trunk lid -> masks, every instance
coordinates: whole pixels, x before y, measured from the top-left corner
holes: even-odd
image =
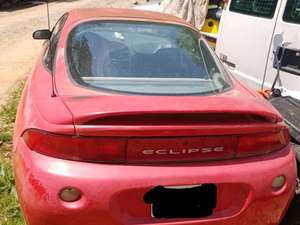
[[[266,101],[250,92],[234,89],[230,91],[222,94],[210,96],[144,96],[122,95],[98,95],[62,96],[63,101],[72,113],[76,132],[81,135],[91,134],[98,129],[101,134],[105,134],[105,131],[109,129],[114,130],[119,129],[119,136],[127,129],[129,131],[138,130],[143,135],[144,131],[141,127],[149,128],[158,127],[160,128],[165,127],[173,128],[178,126],[182,127],[205,126],[206,128],[224,125],[236,126],[264,124],[270,125],[283,120],[275,109]],[[162,133],[157,136],[165,135]]]
[[[112,142],[121,140],[124,144],[124,158],[122,162],[131,163],[148,163],[187,162],[231,159],[240,156],[245,156],[266,153],[282,147],[286,144],[286,140],[283,136],[281,118],[274,108],[266,101],[246,90],[243,92],[236,90],[213,96],[184,96],[180,97],[162,96],[101,95],[95,96],[61,96],[73,115],[76,133],[80,137],[109,138]],[[251,145],[253,141],[257,140],[257,144],[245,149],[245,145],[240,140]],[[272,147],[264,149],[267,145]],[[243,152],[239,153],[240,148]]]

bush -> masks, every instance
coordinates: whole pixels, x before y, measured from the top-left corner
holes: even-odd
[[[7,104],[0,108],[0,225],[25,225],[22,215],[18,201],[16,191],[11,159],[12,139],[13,129],[19,98],[21,91],[24,85],[24,82],[20,82],[22,83],[18,84],[7,100]]]

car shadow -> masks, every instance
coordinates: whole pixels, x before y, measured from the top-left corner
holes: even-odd
[[[284,218],[281,224],[279,225],[300,225],[300,195],[295,195],[287,212],[287,213]]]
[[[34,7],[39,5],[46,4],[47,1],[46,0],[40,1],[30,0],[26,0],[24,1],[23,1],[11,6],[3,8],[0,8],[0,12],[11,12],[20,10]],[[58,3],[65,2],[70,2],[79,1],[77,0],[49,0],[49,3],[54,2],[60,2]]]

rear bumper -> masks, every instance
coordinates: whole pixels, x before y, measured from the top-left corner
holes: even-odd
[[[28,225],[97,225],[102,224],[109,225],[132,224],[180,224],[189,225],[200,224],[204,225],[217,224],[227,225],[232,224],[256,225],[265,224],[278,224],[287,208],[294,193],[296,182],[296,173],[295,156],[290,146],[271,155],[244,160],[226,161],[211,163],[188,164],[175,166],[169,165],[160,166],[114,165],[85,163],[62,160],[44,156],[29,150],[20,139],[14,157],[14,166],[18,193],[22,208]],[[213,183],[217,185],[217,207],[213,215],[207,218],[188,220],[177,219],[173,220],[150,218],[150,206],[143,203],[143,195],[156,185],[174,186],[204,184],[205,183]],[[60,200],[58,194],[62,188],[71,186],[81,190],[83,197],[75,203],[67,203]],[[287,182],[281,191],[273,192],[271,186],[273,178],[279,175],[284,175]]]

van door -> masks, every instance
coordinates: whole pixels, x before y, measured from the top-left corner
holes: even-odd
[[[300,100],[300,0],[286,0],[283,4],[279,13],[279,17],[276,26],[273,38],[271,47],[273,53],[279,50],[282,51],[282,48],[279,47],[283,45],[285,46],[285,50],[282,61],[282,67],[279,78],[277,83],[277,87],[282,87],[283,95],[289,95]],[[275,58],[272,52],[269,56],[266,75],[264,83],[264,88],[269,88],[272,84],[275,78],[276,74],[276,63],[274,63]]]
[[[230,70],[239,78],[249,84],[254,88],[261,88],[262,85],[268,58],[271,47],[272,39],[279,10],[281,4],[281,0],[231,0],[222,15],[216,49],[217,54],[224,63],[228,65]]]

